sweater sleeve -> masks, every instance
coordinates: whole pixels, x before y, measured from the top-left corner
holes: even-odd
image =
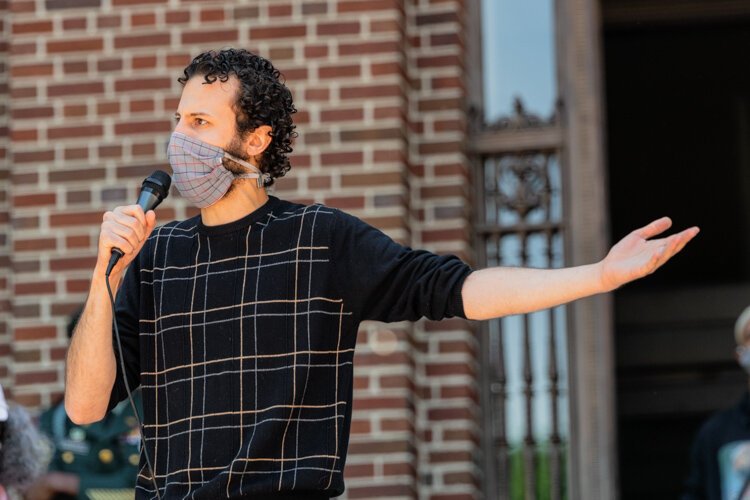
[[[140,268],[140,255],[130,265],[126,271],[125,276],[116,297],[115,306],[115,313],[122,349],[122,354],[128,383],[131,391],[135,390],[140,384],[139,324]],[[119,402],[127,398],[127,392],[123,375],[120,354],[114,327],[112,332],[117,374],[108,405],[108,411],[112,410]]]
[[[465,317],[461,293],[463,282],[471,271],[470,267],[457,257],[451,255],[441,256],[422,250],[416,250],[400,245],[379,230],[350,215],[337,211],[336,225],[332,234],[332,257],[335,261],[343,298],[354,303],[355,310],[362,320],[377,320],[387,322],[408,320],[413,321],[423,317],[434,320],[457,316]]]

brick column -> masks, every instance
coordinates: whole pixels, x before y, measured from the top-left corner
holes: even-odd
[[[0,0],[0,384],[8,389],[10,381],[10,368],[12,364],[11,345],[11,338],[9,329],[11,272],[10,267],[9,253],[10,231],[8,207],[8,183],[10,167],[9,114],[9,89],[8,45],[10,30],[10,14],[7,0]]]
[[[413,0],[408,11],[410,49],[409,64],[412,87],[409,110],[411,141],[410,155],[413,245],[440,253],[456,254],[466,261],[471,262],[470,194],[471,190],[470,166],[464,150],[467,128],[467,70],[463,63],[467,58],[464,1],[429,1]],[[419,397],[417,426],[420,443],[419,454],[420,498],[451,500],[478,498],[480,468],[476,464],[479,454],[478,343],[471,325],[462,319],[439,322],[421,322],[416,325],[415,336],[417,342],[416,371]]]

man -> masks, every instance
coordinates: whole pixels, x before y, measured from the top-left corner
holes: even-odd
[[[750,393],[746,390],[740,400],[731,408],[718,412],[703,424],[696,437],[692,447],[690,476],[687,482],[683,500],[697,500],[750,499],[750,423]],[[746,307],[735,323],[734,335],[737,346],[735,356],[740,366],[750,375],[750,307]]]
[[[456,316],[483,319],[538,310],[611,289],[655,271],[699,232],[695,227],[664,239],[647,241],[670,226],[669,218],[660,219],[624,238],[601,263],[569,269],[487,269],[473,272],[457,258],[402,247],[377,230],[340,211],[319,205],[304,207],[268,196],[264,188],[289,169],[294,109],[290,93],[269,61],[244,51],[232,49],[198,55],[184,71],[184,86],[168,151],[176,185],[182,195],[201,208],[200,215],[186,221],[169,223],[155,230],[155,214],[133,206],[120,207],[104,215],[89,298],[69,351],[67,363],[66,409],[75,422],[97,421],[125,395],[124,382],[142,387],[145,414],[144,443],[153,465],[158,492],[165,497],[218,498],[329,498],[344,491],[343,476],[351,418],[353,352],[359,323],[365,319],[394,321]],[[117,294],[117,322],[122,339],[127,377],[118,374],[111,332],[112,317],[104,274],[113,246],[122,249],[124,256],[111,272],[110,285]],[[136,491],[139,498],[152,498],[156,492],[143,458]]]
[[[91,499],[103,496],[111,500],[132,498],[138,469],[140,434],[136,419],[128,401],[121,402],[99,422],[79,426],[70,421],[65,412],[63,401],[60,400],[40,416],[40,428],[53,444],[52,456],[46,474],[42,475],[29,489],[26,494],[27,500],[44,500]],[[80,309],[71,316],[67,328],[68,338],[71,338],[81,313]],[[142,416],[140,390],[134,394],[134,402]]]

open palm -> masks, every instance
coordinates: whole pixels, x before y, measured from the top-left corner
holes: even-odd
[[[632,232],[615,244],[602,262],[602,282],[606,288],[612,290],[624,284],[650,274],[660,267],[683,248],[699,231],[698,227],[693,227],[665,238],[650,239],[671,228],[672,222],[668,217],[664,217]]]

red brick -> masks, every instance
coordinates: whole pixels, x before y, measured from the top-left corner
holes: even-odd
[[[126,80],[117,80],[115,83],[115,92],[122,92],[146,90],[166,90],[171,88],[172,83],[172,79],[167,77],[157,77],[153,78],[142,78]]]
[[[318,58],[327,57],[329,51],[327,45],[309,45],[304,47],[304,52],[305,58],[309,59],[310,58]]]
[[[362,196],[330,196],[325,198],[325,202],[324,203],[330,206],[346,210],[349,209],[360,209],[365,207],[365,198]]]
[[[29,251],[52,250],[56,248],[56,240],[53,238],[38,238],[34,239],[15,239],[13,243],[13,248],[15,252]]]
[[[103,42],[102,38],[92,37],[91,38],[77,39],[70,39],[54,41],[47,41],[46,45],[48,54],[76,52],[97,52],[103,50]]]
[[[69,74],[79,74],[88,72],[88,61],[65,61],[63,64],[63,71],[66,75]]]
[[[82,225],[90,226],[94,225],[98,225],[102,223],[103,212],[95,211],[97,212],[79,212],[55,214],[50,215],[50,227],[56,227]]]
[[[141,56],[139,57],[133,57],[131,64],[132,69],[149,69],[157,67],[157,60],[156,56]]]
[[[151,26],[156,24],[156,15],[152,11],[147,13],[135,13],[131,15],[131,26],[135,27],[144,26]]]
[[[39,106],[41,107],[25,108],[13,108],[11,114],[11,118],[18,120],[28,119],[51,118],[54,114],[54,108],[50,106]]]
[[[347,488],[347,498],[364,498],[371,499],[376,498],[378,499],[390,497],[397,497],[416,498],[415,492],[413,487],[409,485],[404,485],[397,484],[393,485],[373,485],[357,487],[358,486],[351,486]]]
[[[41,63],[37,64],[17,65],[12,65],[10,69],[10,73],[12,77],[39,76],[52,76],[54,67],[49,63]]]
[[[200,22],[219,22],[225,20],[225,13],[223,9],[205,9],[200,12]]]
[[[378,140],[403,139],[404,135],[400,129],[395,127],[388,127],[386,128],[360,129],[346,129],[341,131],[340,136],[342,142],[361,142]]]
[[[236,29],[228,29],[227,28],[209,31],[194,31],[181,33],[181,44],[203,44],[225,42],[235,42],[238,38],[238,33]]]
[[[63,114],[66,118],[73,117],[82,117],[87,115],[88,109],[86,104],[81,104],[79,105],[68,105],[64,106],[63,110]]]
[[[352,152],[343,152],[325,153],[321,154],[321,162],[324,166],[331,165],[361,164],[364,158],[362,152],[358,151]]]
[[[68,9],[73,9],[101,7],[101,0],[45,0],[45,6],[47,10]]]
[[[57,382],[57,373],[53,371],[43,371],[41,372],[23,372],[15,374],[15,385],[24,385]]]
[[[459,407],[457,408],[445,408],[429,409],[427,412],[428,419],[431,421],[447,421],[466,420],[470,420],[474,418],[474,416],[470,409],[463,407]]]
[[[113,7],[114,6],[136,5],[139,4],[166,4],[168,0],[112,0]]]
[[[463,62],[460,55],[456,54],[451,55],[427,56],[417,58],[417,68],[429,68],[448,67],[452,66],[459,67],[463,67]]]
[[[361,66],[358,64],[352,64],[350,65],[339,65],[319,68],[318,75],[320,79],[334,79],[348,77],[361,77]]]
[[[89,235],[68,235],[65,239],[66,248],[72,249],[77,248],[88,248],[91,244],[91,239]]]
[[[63,28],[65,31],[80,30],[85,30],[87,27],[87,19],[82,17],[78,18],[71,18],[63,20]]]
[[[340,56],[357,56],[381,54],[396,54],[401,52],[399,41],[393,41],[362,42],[352,43],[341,43],[338,50]]]
[[[97,19],[97,29],[115,28],[120,27],[122,22],[122,17],[119,15],[109,15],[105,16],[99,16]]]
[[[271,4],[268,8],[268,12],[270,17],[287,17],[292,15],[292,6],[288,4],[284,5],[275,4]]]
[[[120,102],[112,101],[101,101],[97,103],[97,115],[103,116],[101,115],[120,114],[121,106]]]
[[[398,453],[411,452],[411,444],[402,440],[397,440],[395,441],[366,441],[350,443],[349,448],[350,455],[363,454],[377,454]]]
[[[168,120],[159,120],[157,121],[147,121],[139,122],[131,121],[115,124],[115,134],[120,135],[138,134],[149,133],[170,132],[172,128],[172,123]]]
[[[72,126],[50,127],[47,132],[47,137],[52,140],[69,138],[94,137],[100,137],[103,133],[103,127],[100,125],[88,125],[84,126]]]
[[[112,72],[121,70],[123,67],[123,63],[122,59],[102,59],[97,62],[97,71],[104,72]]]
[[[35,194],[19,195],[13,196],[13,205],[16,207],[23,207],[51,205],[56,204],[56,193],[33,193]]]
[[[56,285],[54,281],[42,281],[44,282],[20,283],[16,283],[14,286],[14,293],[17,295],[30,295],[53,294],[56,292]],[[20,329],[16,329],[17,332]]]
[[[256,28],[251,28],[249,34],[251,40],[259,40],[285,38],[294,38],[306,36],[306,25],[302,24],[292,25]]]
[[[362,121],[364,118],[364,111],[360,108],[349,108],[345,109],[325,109],[321,110],[320,117],[321,122],[329,122],[336,123],[344,121]]]
[[[170,33],[149,33],[148,35],[144,34],[130,35],[119,35],[114,38],[114,48],[119,49],[137,47],[143,47],[166,46],[170,44]]]
[[[189,23],[190,19],[190,11],[168,11],[165,16],[165,21],[167,25],[182,24]]]
[[[399,184],[403,183],[403,177],[401,173],[397,172],[384,172],[378,173],[347,174],[342,176],[341,183],[342,187],[367,186],[371,186],[375,185],[380,186],[392,184]]]
[[[11,133],[11,139],[14,141],[34,141],[38,140],[38,133],[36,129],[14,129]]]
[[[73,280],[75,279],[70,279],[66,281],[66,292],[71,293],[80,293],[87,292],[90,287],[90,281],[86,279],[81,279]]]
[[[372,20],[370,23],[370,32],[374,33],[397,32],[401,32],[403,29],[402,25],[396,20]]]
[[[378,10],[400,10],[397,0],[350,0],[348,1],[339,1],[337,5],[337,10],[339,13],[354,12],[377,11]]]
[[[321,2],[316,3],[306,3],[302,5],[302,15],[324,14],[328,12],[328,4]]]
[[[358,21],[354,22],[321,22],[316,25],[316,34],[319,36],[342,35],[348,35],[359,34],[361,29],[360,23]]]
[[[14,22],[12,25],[12,35],[29,34],[35,34],[50,33],[53,29],[52,21],[35,21],[31,22]]]
[[[354,478],[369,477],[373,477],[375,473],[373,464],[369,463],[370,464],[348,464],[346,465],[344,474],[346,478]]]
[[[79,269],[93,269],[96,262],[96,256],[91,256],[89,257],[77,257],[55,258],[50,260],[50,271],[65,271]]]
[[[76,95],[94,95],[104,93],[104,86],[103,82],[80,82],[82,83],[58,84],[50,84],[47,88],[47,93],[49,97],[56,97]]]
[[[398,85],[391,84],[389,85],[377,85],[353,87],[345,87],[340,90],[341,98],[344,99],[359,99],[383,97],[397,97],[403,94],[401,87]]]

